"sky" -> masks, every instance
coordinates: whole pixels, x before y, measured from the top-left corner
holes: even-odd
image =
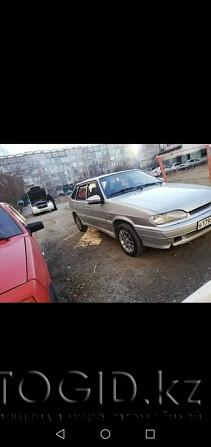
[[[12,154],[19,154],[28,151],[41,150],[58,149],[68,147],[74,145],[68,144],[0,144],[0,147],[2,147],[6,149]]]

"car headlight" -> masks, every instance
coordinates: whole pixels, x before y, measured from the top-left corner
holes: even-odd
[[[36,206],[32,206],[33,211],[34,210],[38,209]]]
[[[53,205],[54,204],[50,201],[48,201],[47,204],[49,206]]]
[[[167,213],[155,215],[151,216],[150,219],[151,222],[157,225],[160,225],[175,221],[182,219],[187,218],[189,214],[184,211],[180,210],[175,210],[177,211],[172,211]]]

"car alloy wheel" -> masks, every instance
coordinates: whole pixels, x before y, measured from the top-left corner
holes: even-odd
[[[144,253],[144,247],[142,242],[135,230],[130,224],[126,223],[122,223],[117,227],[116,231],[117,237],[121,247],[126,254],[132,257],[134,257]]]
[[[121,229],[119,233],[119,239],[120,243],[125,251],[128,253],[132,253],[134,250],[134,243],[132,238],[129,233],[125,230]]]

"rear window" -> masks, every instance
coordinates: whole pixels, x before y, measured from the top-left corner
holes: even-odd
[[[6,211],[0,206],[0,239],[5,237],[7,238],[15,236],[23,233],[23,232],[18,225]]]
[[[76,200],[85,200],[86,198],[86,185],[82,185],[84,186],[79,186],[77,195]]]

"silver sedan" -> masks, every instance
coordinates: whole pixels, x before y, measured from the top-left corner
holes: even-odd
[[[211,188],[194,184],[166,183],[136,169],[109,174],[87,180],[76,185],[69,202],[76,225],[80,231],[86,231],[87,227],[93,227],[117,239],[124,252],[130,256],[137,256],[144,252],[144,247],[152,247],[164,249],[183,244],[199,237],[211,230]]]

